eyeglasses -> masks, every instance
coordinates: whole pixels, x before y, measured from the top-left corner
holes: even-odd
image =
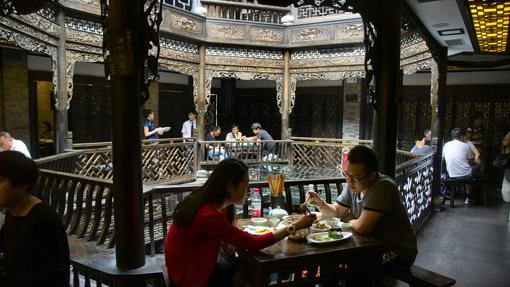
[[[359,182],[363,180],[369,176],[370,174],[370,173],[365,175],[361,177],[358,177],[350,174],[345,171],[342,171],[343,176],[347,179],[346,180],[350,178],[354,179],[355,182]]]

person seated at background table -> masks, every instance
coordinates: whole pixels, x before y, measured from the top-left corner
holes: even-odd
[[[207,152],[208,157],[212,159],[216,159],[220,161],[222,161],[225,157],[225,148],[217,143],[210,143],[212,144],[207,144],[205,145]],[[216,141],[219,139],[217,139],[221,133],[221,128],[218,126],[213,126],[208,133],[204,136],[204,141]]]
[[[459,128],[454,128],[451,132],[452,140],[446,143],[443,148],[442,158],[444,158],[446,165],[446,169],[450,178],[462,181],[463,180],[470,181],[473,177],[472,167],[469,162],[471,150],[470,146],[464,142],[465,138],[465,134],[463,130]],[[471,184],[466,184],[466,193],[465,204],[468,205],[472,204],[471,193],[472,188]]]
[[[173,223],[169,229],[165,243],[165,258],[167,270],[170,278],[175,285],[188,287],[201,286],[232,286],[234,270],[225,259],[219,256],[220,246],[224,246],[222,254],[228,256],[233,253],[234,248],[255,251],[271,245],[297,230],[309,227],[315,219],[315,215],[304,216],[288,227],[279,229],[273,232],[258,236],[254,236],[237,228],[233,223],[235,215],[235,204],[243,204],[245,199],[249,181],[248,174],[248,166],[243,161],[233,158],[229,158],[219,163],[203,186],[194,191],[176,206],[173,216]]]
[[[40,142],[54,142],[54,132],[51,125],[48,121],[44,121],[42,125],[42,130],[39,136],[40,140]]]
[[[27,148],[27,147],[23,141],[15,139],[10,135],[10,133],[4,131],[0,131],[0,152],[5,151],[17,151],[23,153],[26,157],[31,158],[31,155]]]
[[[60,287],[69,285],[70,268],[69,261],[69,248],[66,233],[60,218],[53,209],[31,194],[32,189],[37,180],[39,171],[35,162],[16,150],[0,152],[0,207],[6,208],[6,215],[5,222],[0,231],[0,251],[4,256],[0,263],[0,286],[15,286],[19,287],[38,286],[51,286]]]
[[[415,144],[410,151],[411,153],[420,154],[426,154],[430,152],[431,150],[430,145],[430,141],[427,141],[426,137],[422,137],[421,135],[416,135],[415,140]]]
[[[243,140],[268,140],[272,141],[273,139],[272,137],[266,130],[262,129],[262,127],[260,123],[256,122],[251,125],[251,128],[255,136],[250,137],[242,136]],[[262,155],[265,157],[273,154],[275,150],[275,143],[273,142],[267,142],[263,144]]]
[[[238,141],[242,140],[243,136],[241,132],[240,133],[239,128],[237,124],[233,124],[231,130],[231,132],[227,133],[225,140],[228,141]]]
[[[343,221],[351,224],[353,230],[359,233],[368,235],[388,243],[389,249],[383,255],[381,267],[383,274],[390,274],[399,270],[407,270],[413,263],[417,254],[417,239],[409,220],[407,212],[403,204],[396,184],[393,179],[378,172],[378,165],[376,156],[373,150],[365,146],[356,146],[348,153],[345,170],[343,172],[347,183],[342,192],[332,204],[326,203],[315,191],[308,191],[307,196],[311,204],[317,207],[324,217],[341,217]]]

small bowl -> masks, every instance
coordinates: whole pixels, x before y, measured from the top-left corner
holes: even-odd
[[[340,221],[336,218],[332,217],[326,217],[319,221],[319,222],[323,224],[326,224],[332,227],[337,226],[338,226],[339,222]]]
[[[331,230],[331,226],[326,224],[321,223],[317,224],[313,224],[310,228],[310,233],[313,233],[326,232],[330,230]]]
[[[268,221],[267,219],[259,217],[255,217],[257,218],[251,218],[252,225],[257,226],[266,226]]]

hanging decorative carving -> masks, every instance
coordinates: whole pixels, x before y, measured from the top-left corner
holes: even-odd
[[[73,95],[73,90],[74,84],[73,80],[75,63],[78,62],[90,63],[101,62],[103,59],[100,54],[91,54],[82,52],[67,50],[66,53],[66,61],[67,65],[66,69],[67,83],[67,100],[66,109],[70,109],[70,103],[72,99]]]
[[[356,71],[352,71],[338,72],[340,71],[330,72],[306,73],[298,73],[290,75],[290,91],[289,89],[290,96],[290,100],[289,113],[291,113],[293,108],[295,104],[296,93],[297,81],[304,80],[341,80],[345,78],[362,78],[365,76],[365,72],[360,70]]]
[[[210,89],[213,78],[233,78],[243,80],[271,80],[276,82],[276,90],[277,92],[276,97],[277,105],[279,109],[280,113],[283,113],[282,104],[281,105],[282,98],[283,74],[276,74],[253,72],[224,71],[224,70],[217,71],[213,70],[206,70],[206,96],[207,100],[205,108],[207,111],[207,106],[209,105],[209,101],[211,94],[211,89]]]
[[[131,49],[131,35],[126,31],[121,31],[125,34],[113,34],[114,32],[118,33],[118,31],[109,30],[108,5],[107,0],[101,0],[101,9],[103,32],[103,51],[105,66],[105,75],[107,78],[111,74],[116,75],[129,74],[132,68],[142,74],[141,78],[141,104],[145,103],[150,97],[149,88],[151,82],[155,80],[159,79],[158,68],[158,60],[160,53],[159,31],[162,20],[162,7],[163,1],[154,0],[148,1],[144,8],[145,1],[140,2],[142,14],[137,16],[145,18],[142,25],[141,42],[140,57],[134,57],[140,61],[137,63],[128,63],[134,59],[129,57],[125,58],[120,57],[125,51]],[[147,63],[149,72],[147,77],[143,76],[145,63]],[[108,41],[112,39],[123,39],[123,41]],[[110,52],[114,52],[115,58],[111,57]],[[121,60],[125,63],[122,65],[118,64]],[[134,68],[137,65],[139,69]]]

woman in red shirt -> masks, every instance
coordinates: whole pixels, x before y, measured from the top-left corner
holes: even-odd
[[[248,187],[248,167],[243,161],[229,157],[219,163],[204,185],[193,192],[176,206],[173,222],[168,232],[165,244],[165,259],[169,277],[176,286],[194,287],[211,286],[227,286],[232,284],[232,274],[226,277],[213,274],[221,271],[217,263],[220,246],[223,242],[236,248],[254,251],[267,247],[282,239],[296,230],[310,226],[315,219],[315,215],[304,216],[299,220],[288,227],[260,236],[254,236],[237,228],[232,223],[235,216],[235,210],[234,203],[242,203],[245,199],[246,192]],[[215,280],[219,277],[223,279],[221,283]]]

